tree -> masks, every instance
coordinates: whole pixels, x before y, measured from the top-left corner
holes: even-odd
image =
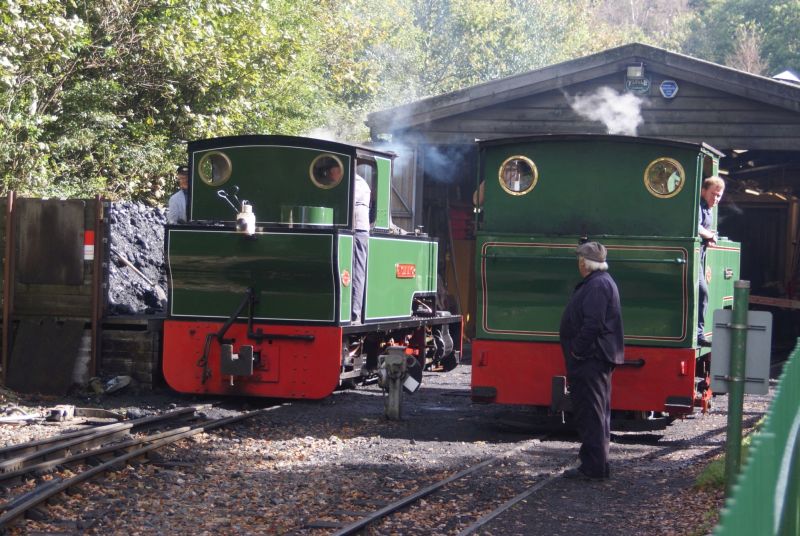
[[[597,0],[590,4],[593,19],[601,21],[609,27],[624,31],[630,35],[629,41],[637,41],[673,50],[679,50],[683,42],[688,35],[689,25],[695,16],[689,0]]]
[[[185,160],[185,139],[252,132],[298,133],[318,123],[328,100],[314,19],[320,8],[311,1],[272,0],[256,3],[240,0],[129,0],[91,1],[21,0],[0,5],[0,107],[0,155],[4,192],[13,189],[25,195],[88,196],[99,192],[112,197],[157,198],[163,196],[164,178],[172,174],[174,163]]]
[[[52,170],[50,141],[45,134],[48,128],[62,118],[63,110],[60,99],[65,84],[76,70],[79,55],[89,40],[88,29],[82,21],[66,14],[60,3],[54,0],[25,2],[5,2],[0,13],[0,116],[0,170],[2,174],[3,190],[18,189],[25,191],[27,187],[47,191]]]
[[[362,140],[368,135],[363,123],[366,113],[527,71],[627,42],[627,34],[594,21],[591,0],[573,0],[569,2],[526,0],[499,0],[492,2],[481,0],[350,0],[331,4],[334,14],[328,21],[336,30],[325,48],[328,59],[332,93],[340,104],[328,117],[325,132],[349,139]]]
[[[186,139],[250,133],[309,134],[363,142],[369,136],[363,122],[367,113],[557,63],[636,40],[683,51],[715,61],[747,59],[748,69],[757,69],[757,47],[771,69],[797,66],[799,41],[790,29],[800,24],[800,1],[788,0],[640,0],[260,0],[5,0],[0,6],[0,194],[13,189],[25,195],[86,196],[102,193],[112,197],[161,200],[175,164],[184,160]],[[730,38],[741,27],[739,39]]]
[[[766,65],[761,56],[761,50],[762,36],[758,29],[751,24],[747,24],[738,28],[737,27],[735,43],[733,52],[725,59],[725,64],[729,66],[749,73],[761,75],[766,71]]]
[[[788,68],[797,68],[800,64],[800,37],[796,30],[800,25],[800,3],[796,0],[705,0],[697,2],[696,8],[698,15],[692,26],[690,37],[686,40],[684,48],[685,52],[702,58],[721,63],[728,58],[737,58],[736,50],[740,28],[745,28],[747,32],[755,32],[761,36],[761,55],[767,66],[765,73],[774,74]]]

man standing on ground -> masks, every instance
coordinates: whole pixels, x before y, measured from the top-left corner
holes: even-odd
[[[189,178],[189,171],[188,166],[180,165],[177,169],[176,173],[179,184],[179,190],[171,196],[168,203],[167,216],[167,222],[171,224],[186,223],[188,219],[187,214]]]
[[[699,283],[697,339],[698,345],[702,347],[710,347],[712,343],[705,338],[704,323],[708,302],[708,286],[705,273],[705,262],[707,246],[715,246],[717,239],[717,234],[712,228],[712,210],[720,201],[724,193],[725,185],[724,180],[717,176],[713,176],[705,179],[702,184],[699,216],[698,221],[698,234],[702,240],[698,282]]]
[[[615,366],[624,362],[623,328],[619,295],[615,282],[607,272],[606,249],[601,243],[587,242],[577,247],[578,268],[583,280],[576,286],[563,314],[559,332],[576,423],[582,443],[579,453],[580,467],[563,472],[565,478],[592,480],[601,480],[610,476],[609,463],[611,378]]]

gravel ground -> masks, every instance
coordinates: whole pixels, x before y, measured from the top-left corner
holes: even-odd
[[[383,399],[376,385],[340,392],[322,401],[294,401],[271,407],[264,414],[236,426],[206,434],[160,450],[156,457],[85,485],[47,510],[49,519],[23,522],[11,531],[15,534],[332,534],[333,528],[313,528],[316,523],[358,519],[347,512],[370,510],[404,496],[478,462],[516,448],[514,452],[471,479],[455,484],[365,531],[369,534],[456,534],[484,514],[538,481],[543,488],[484,527],[480,535],[543,534],[594,535],[599,529],[608,534],[706,534],[714,524],[706,510],[722,506],[719,494],[694,491],[692,481],[704,464],[724,448],[726,397],[716,397],[713,413],[676,422],[667,430],[657,434],[614,433],[612,449],[613,478],[601,483],[573,482],[553,476],[576,461],[578,445],[575,435],[551,431],[546,434],[503,424],[530,418],[526,411],[507,407],[471,405],[469,397],[469,364],[447,373],[427,373],[421,391],[405,397],[403,421],[391,422],[383,418]],[[159,411],[206,400],[164,393],[133,398],[121,393],[117,396],[70,401],[127,411]],[[70,426],[36,424],[25,426],[0,425],[0,445],[59,433]],[[769,397],[746,397],[745,415],[749,427],[767,410]],[[19,406],[34,414],[63,400],[18,400]],[[264,404],[264,400],[225,400],[225,406],[236,409]]]

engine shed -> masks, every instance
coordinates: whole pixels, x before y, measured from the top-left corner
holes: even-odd
[[[396,168],[404,171],[403,181],[416,186],[406,204],[426,206],[424,213],[418,210],[412,225],[423,226],[441,241],[447,268],[447,287],[456,308],[465,314],[468,335],[474,334],[474,228],[473,203],[478,201],[478,141],[548,134],[627,134],[709,144],[723,153],[719,172],[728,185],[719,212],[721,234],[742,243],[742,278],[752,281],[751,307],[775,312],[774,348],[793,345],[800,329],[800,85],[782,77],[767,78],[647,45],[634,43],[503,79],[493,81],[370,114],[367,123],[374,141],[389,141],[405,159]]]

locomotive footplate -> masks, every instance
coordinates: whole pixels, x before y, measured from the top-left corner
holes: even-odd
[[[406,329],[445,324],[460,324],[462,317],[458,315],[438,317],[415,317],[405,320],[383,320],[373,321],[367,320],[365,323],[346,326],[342,326],[342,330],[344,334],[371,332],[385,332],[398,329]]]

